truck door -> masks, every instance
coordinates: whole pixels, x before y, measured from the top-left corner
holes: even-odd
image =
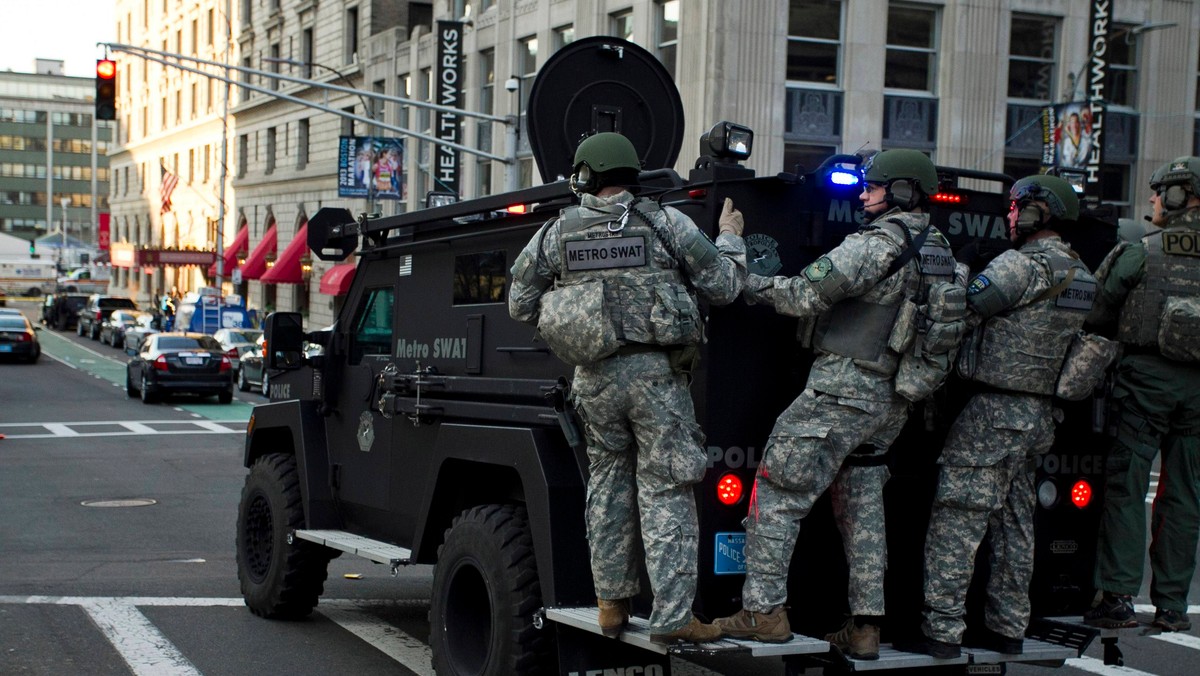
[[[387,532],[391,457],[392,423],[377,409],[378,394],[376,384],[382,371],[394,362],[393,354],[396,314],[395,268],[385,261],[363,262],[358,272],[363,281],[348,301],[354,310],[341,316],[350,320],[345,324],[345,350],[339,351],[338,358],[344,360],[337,383],[337,399],[347,413],[331,415],[328,425],[331,460],[334,466],[335,497],[343,507],[346,526],[353,531],[366,528],[375,533]]]

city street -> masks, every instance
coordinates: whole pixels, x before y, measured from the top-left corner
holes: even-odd
[[[310,618],[294,622],[267,621],[251,614],[241,602],[234,553],[235,516],[243,478],[243,430],[253,405],[266,401],[260,394],[238,392],[233,405],[219,405],[215,399],[176,398],[150,407],[123,392],[125,353],[76,335],[43,329],[39,334],[44,354],[36,365],[0,363],[0,501],[0,674],[432,674],[427,639],[431,567],[403,568],[394,579],[386,568],[346,555],[332,562],[321,603]],[[1144,629],[1121,636],[1127,669],[1104,667],[1099,640],[1082,657],[1054,674],[1183,674],[1200,654],[1200,631],[1161,635]],[[780,658],[727,658],[672,662],[674,674],[783,674]],[[1045,674],[1043,667],[1013,666],[1008,674]],[[9,303],[32,315],[33,304]]]

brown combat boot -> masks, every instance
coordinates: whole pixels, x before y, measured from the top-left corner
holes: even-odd
[[[714,625],[720,629],[723,636],[740,639],[750,639],[772,643],[783,643],[791,640],[793,635],[791,631],[785,607],[779,606],[767,613],[742,610],[731,616],[715,620]]]
[[[603,634],[608,637],[617,637],[628,622],[629,616],[629,599],[610,600],[598,599],[598,623]]]
[[[683,642],[702,643],[717,641],[721,636],[721,630],[714,625],[702,623],[694,615],[687,625],[674,631],[663,634],[651,633],[650,640],[657,643],[671,643],[679,641]]]
[[[867,624],[857,626],[853,617],[850,617],[839,631],[825,635],[825,640],[836,647],[843,653],[854,659],[865,660],[875,660],[879,658],[880,629],[877,625]]]

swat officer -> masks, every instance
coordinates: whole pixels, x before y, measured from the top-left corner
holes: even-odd
[[[933,283],[954,280],[955,266],[947,239],[931,224],[927,212],[928,198],[939,190],[935,165],[919,151],[899,149],[878,152],[864,165],[861,199],[865,226],[793,278],[749,275],[743,297],[750,303],[770,304],[780,314],[801,318],[817,354],[804,391],[779,417],[765,446],[745,527],[747,572],[742,594],[743,610],[715,622],[727,636],[782,643],[792,636],[785,608],[789,562],[799,534],[800,522],[826,489],[831,489],[835,514],[850,570],[849,604],[852,617],[826,639],[857,659],[878,659],[880,623],[885,612],[883,582],[886,552],[882,489],[889,476],[884,454],[902,429],[908,414],[908,401],[897,395],[894,381],[906,344],[912,340],[913,322],[903,309],[919,300]]]
[[[572,388],[575,406],[584,422],[589,460],[586,519],[601,630],[615,637],[629,619],[629,600],[640,592],[635,537],[639,522],[654,599],[650,620],[651,638],[657,642],[715,640],[720,634],[714,626],[698,622],[691,609],[696,591],[698,522],[692,486],[703,478],[707,460],[688,388],[690,365],[702,336],[702,315],[696,299],[724,305],[736,299],[744,284],[746,264],[741,217],[727,202],[720,218],[720,232],[715,245],[680,211],[634,195],[640,163],[632,143],[619,133],[601,133],[585,138],[576,151],[571,187],[581,195],[580,206],[567,208],[535,235],[513,264],[509,308],[512,318],[538,326],[539,333],[559,359],[576,366]]]
[[[1029,591],[1034,555],[1034,456],[1049,451],[1055,434],[1053,397],[1067,351],[1083,323],[1095,294],[1096,281],[1061,236],[1079,217],[1079,200],[1071,185],[1058,176],[1038,175],[1018,180],[1010,190],[1009,237],[1018,247],[996,257],[970,281],[967,292],[968,324],[974,327],[959,356],[958,370],[976,389],[951,427],[939,459],[940,470],[925,546],[924,618],[920,640],[894,642],[895,648],[945,658],[960,656],[964,627],[965,603],[976,553],[986,534],[991,542],[992,560],[984,618],[986,627],[979,632],[979,646],[1009,654],[1021,654],[1030,612]]]
[[[1200,338],[1200,166],[1200,157],[1179,157],[1156,170],[1150,179],[1153,230],[1136,241],[1119,243],[1097,270],[1101,288],[1089,320],[1101,327],[1114,327],[1124,349],[1114,385],[1116,437],[1108,456],[1105,501],[1099,532],[1097,559],[1097,586],[1104,591],[1100,602],[1084,615],[1086,623],[1108,628],[1137,626],[1130,596],[1140,591],[1145,532],[1144,504],[1152,463],[1161,448],[1161,471],[1151,519],[1153,536],[1149,551],[1152,574],[1150,594],[1156,609],[1153,625],[1167,631],[1188,631],[1187,596],[1194,569],[1200,518]]]

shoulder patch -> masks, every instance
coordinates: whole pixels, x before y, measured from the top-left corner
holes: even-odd
[[[992,283],[987,277],[982,274],[978,274],[970,282],[967,289],[967,295],[973,295],[981,292],[988,288]]]
[[[826,278],[834,269],[832,261],[828,256],[822,256],[813,262],[803,270],[803,274],[806,279],[811,282],[818,282]]]

